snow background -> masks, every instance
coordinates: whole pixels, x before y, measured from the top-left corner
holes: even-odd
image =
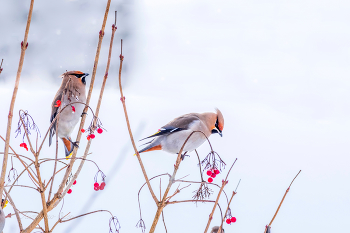
[[[135,225],[139,219],[137,193],[144,180],[139,164],[133,154],[118,93],[117,74],[119,66],[120,38],[124,40],[123,85],[130,119],[135,139],[146,137],[175,117],[186,113],[212,111],[218,106],[226,119],[222,138],[215,134],[210,138],[214,148],[229,166],[237,156],[238,160],[232,171],[226,191],[229,196],[240,178],[241,183],[231,205],[232,213],[237,219],[236,223],[225,227],[226,232],[263,232],[265,225],[269,223],[288,185],[301,168],[301,173],[294,183],[272,226],[272,232],[342,232],[350,227],[349,144],[350,114],[349,46],[350,30],[348,26],[350,3],[343,1],[232,1],[159,1],[145,0],[141,1],[113,1],[107,22],[91,106],[95,108],[106,64],[112,25],[114,21],[114,11],[118,10],[117,30],[108,81],[99,117],[108,131],[96,137],[92,144],[89,159],[93,159],[107,176],[105,190],[97,192],[93,190],[93,178],[97,170],[93,164],[86,163],[70,195],[66,195],[62,212],[72,216],[99,209],[107,209],[117,216],[122,226],[121,232],[141,232]],[[11,144],[18,153],[31,156],[19,146],[21,138],[14,138],[19,109],[29,110],[43,134],[49,125],[51,102],[61,82],[59,76],[67,70],[78,70],[91,73],[106,2],[102,1],[65,1],[36,1],[28,39],[29,45],[25,58],[13,121]],[[0,134],[5,137],[8,111],[16,74],[30,1],[1,1],[0,16],[0,59],[4,58],[3,71],[0,76]],[[213,204],[179,204],[164,209],[168,232],[203,232]],[[108,214],[100,213],[58,225],[55,232],[108,232]],[[172,173],[175,156],[159,151],[141,155],[149,177],[163,173]],[[12,197],[20,210],[41,210],[41,198],[34,190],[13,188]],[[141,194],[142,215],[148,232],[157,209],[146,187]],[[177,178],[190,174],[188,180],[198,180],[197,159],[194,153],[181,164]],[[7,220],[4,232],[18,232],[17,222],[14,217]],[[174,200],[189,199],[197,186],[193,185],[179,194]],[[41,156],[53,158],[55,149],[46,142]],[[51,214],[50,226],[56,222],[61,204]],[[42,165],[43,173],[50,177],[53,164]],[[202,159],[208,152],[208,145],[204,145],[198,150]],[[218,225],[221,216],[217,210],[211,225]],[[159,194],[159,181],[152,181],[154,191]],[[161,220],[155,232],[165,232]],[[28,184],[28,178],[25,174],[18,182]],[[23,167],[14,159],[15,166],[19,173]],[[162,191],[167,186],[167,178],[162,178]],[[6,207],[5,213],[13,212],[12,207]],[[63,156],[63,148],[60,142],[59,153]],[[219,182],[225,176],[219,175],[215,182]],[[31,221],[23,219],[23,223],[26,227]],[[225,209],[225,201],[222,197],[220,204]],[[86,140],[82,140],[81,148],[85,148]]]

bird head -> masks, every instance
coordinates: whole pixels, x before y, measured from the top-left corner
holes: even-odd
[[[68,72],[67,72],[62,75],[63,77],[66,76],[72,76],[79,80],[82,84],[86,85],[86,80],[85,78],[89,75],[88,73],[84,73],[80,71],[70,71]]]
[[[212,130],[212,134],[214,133],[218,133],[222,138],[222,133],[224,126],[224,119],[222,114],[220,110],[216,108],[216,120],[214,128]]]

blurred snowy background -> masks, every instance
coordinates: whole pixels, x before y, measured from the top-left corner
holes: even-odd
[[[117,216],[122,226],[121,232],[140,233],[141,229],[134,227],[139,219],[137,193],[144,180],[136,158],[133,154],[118,93],[117,74],[119,65],[120,39],[124,39],[124,57],[123,84],[131,123],[136,139],[146,137],[175,117],[190,112],[213,111],[216,106],[224,113],[225,125],[222,139],[217,134],[210,137],[214,148],[229,165],[238,157],[226,190],[229,195],[241,178],[241,183],[231,205],[233,216],[237,217],[237,223],[225,227],[226,232],[262,232],[271,219],[287,187],[298,171],[303,170],[293,185],[272,227],[272,232],[343,232],[350,227],[349,145],[350,113],[350,65],[349,2],[324,0],[271,1],[210,1],[168,0],[120,1],[112,1],[101,52],[91,107],[95,108],[99,91],[106,65],[114,11],[118,11],[117,29],[108,81],[100,113],[103,125],[108,131],[94,138],[89,158],[94,160],[107,175],[105,191],[93,191],[93,178],[97,170],[92,163],[86,163],[70,195],[66,195],[62,212],[73,216],[99,209],[107,209]],[[44,134],[49,124],[51,102],[61,82],[59,76],[67,70],[80,70],[91,74],[106,1],[79,0],[63,1],[35,1],[29,36],[29,46],[26,54],[15,108],[11,144],[18,153],[31,156],[19,146],[21,138],[14,138],[19,109],[28,110]],[[0,135],[5,136],[7,116],[15,79],[30,1],[1,1],[0,2],[0,59],[4,59],[3,71],[0,75]],[[213,204],[177,204],[164,209],[168,232],[203,232]],[[108,214],[100,213],[58,225],[55,232],[108,232]],[[173,171],[175,156],[160,152],[152,152],[141,155],[149,176]],[[40,196],[32,190],[14,188],[11,193],[20,210],[41,210]],[[148,232],[157,209],[146,187],[140,194],[143,216]],[[198,180],[197,159],[194,153],[181,164],[177,178],[189,174],[189,180]],[[7,220],[4,233],[19,232],[15,217]],[[191,198],[197,186],[193,185],[179,194],[174,200]],[[53,158],[55,149],[46,142],[41,156]],[[54,164],[44,164],[42,168],[48,181]],[[57,219],[61,203],[50,215],[51,226]],[[208,145],[204,145],[198,150],[202,159],[209,152]],[[217,225],[221,214],[217,211],[211,224]],[[155,232],[165,232],[161,220]],[[20,184],[28,183],[28,176],[19,179]],[[158,194],[159,182],[153,181],[153,187]],[[21,172],[22,166],[14,160],[15,167]],[[59,154],[63,156],[63,147],[59,143]],[[6,207],[5,213],[13,212],[12,207]],[[86,138],[81,142],[81,148],[85,148]],[[163,191],[168,180],[163,177]],[[25,227],[32,221],[23,219]],[[221,182],[222,174],[214,181]],[[225,200],[219,201],[225,209]]]

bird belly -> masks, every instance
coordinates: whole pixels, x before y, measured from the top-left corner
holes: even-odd
[[[165,136],[165,137],[161,144],[164,151],[175,154],[179,152],[185,141],[192,132],[192,130],[184,130]],[[205,142],[206,140],[205,136],[201,133],[199,132],[195,132],[189,139],[185,145],[183,152],[188,151],[192,151],[197,148]]]
[[[75,108],[75,113],[73,110],[71,106],[66,107],[62,112],[59,117],[58,128],[58,135],[60,138],[65,137],[69,137],[71,134],[74,128],[79,121],[82,113],[85,106],[81,104],[77,103],[73,104]],[[62,107],[66,106],[64,104]]]

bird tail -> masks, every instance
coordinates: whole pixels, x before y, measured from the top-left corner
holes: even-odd
[[[140,150],[139,153],[152,151],[157,150],[161,150],[162,148],[162,146],[160,144],[156,145],[154,145],[153,143],[149,145]]]
[[[65,150],[65,154],[67,161],[72,155],[72,151],[73,153],[74,146],[70,139],[62,138],[64,145]]]

